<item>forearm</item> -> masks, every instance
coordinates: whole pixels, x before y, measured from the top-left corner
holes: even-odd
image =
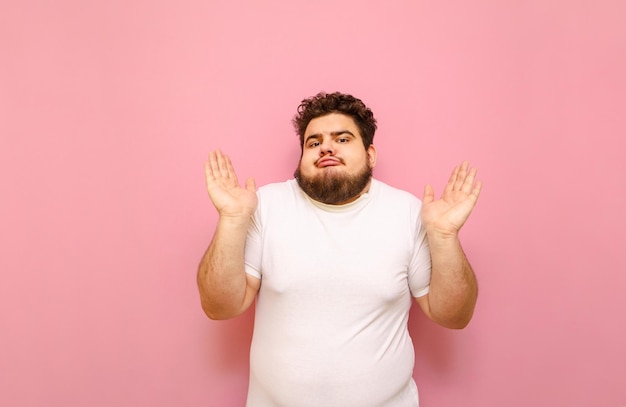
[[[472,317],[477,297],[477,282],[473,271],[462,249],[458,236],[442,236],[432,232],[428,236],[432,264],[431,281],[429,295],[429,305],[432,319],[441,325],[451,328],[463,328],[468,324]]]
[[[247,231],[250,220],[245,218],[220,218],[213,238],[199,265],[198,274],[198,285],[203,311],[212,319],[226,319],[237,315],[246,309],[246,292],[247,284],[244,261],[244,250]]]

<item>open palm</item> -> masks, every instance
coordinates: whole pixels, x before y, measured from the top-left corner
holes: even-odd
[[[240,186],[238,179],[229,157],[223,154],[219,149],[210,153],[208,161],[205,164],[205,173],[207,190],[213,204],[221,216],[242,216],[246,217],[252,215],[257,207],[258,199],[256,193],[256,187],[253,179],[249,178],[246,182],[245,188]]]
[[[435,232],[445,235],[457,235],[459,231],[466,221],[471,213],[478,199],[482,185],[480,182],[475,182],[477,170],[474,168],[468,169],[470,164],[466,161],[459,166],[455,167],[440,199],[435,200],[433,187],[428,184],[425,188],[421,216],[422,222],[428,232]]]

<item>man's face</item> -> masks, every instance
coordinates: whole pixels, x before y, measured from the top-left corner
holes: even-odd
[[[376,160],[376,151],[372,144],[365,150],[359,129],[352,118],[343,114],[333,113],[313,119],[309,122],[304,135],[304,141],[300,163],[294,175],[302,189],[313,199],[328,204],[344,204],[355,200],[368,189],[372,173]]]

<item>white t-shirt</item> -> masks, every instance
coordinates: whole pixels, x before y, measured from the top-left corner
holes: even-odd
[[[413,195],[373,179],[369,191],[354,202],[340,206],[322,204],[309,198],[293,180],[268,185],[258,189],[259,203],[246,243],[246,272],[262,280],[257,300],[254,331],[251,349],[248,407],[418,407],[417,388],[412,378],[414,350],[407,328],[408,314],[413,298],[428,294],[430,278],[430,258],[425,232],[420,220],[421,202]]]

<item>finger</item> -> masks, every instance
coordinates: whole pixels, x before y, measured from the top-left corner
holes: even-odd
[[[212,181],[214,181],[216,177],[217,166],[216,165],[216,159],[215,152],[213,151],[209,153],[208,160],[204,162],[205,176],[207,182]]]
[[[224,156],[225,168],[227,175],[227,177],[233,181],[238,185],[239,185],[236,173],[234,170],[234,168],[230,159],[228,156]]]
[[[210,161],[207,160],[204,164],[205,176],[206,179],[208,183],[208,181],[214,179],[213,174],[211,166]]]
[[[214,178],[216,178],[221,175],[220,174],[219,165],[219,160],[218,155],[221,154],[218,150],[212,151],[209,155],[209,163],[211,171],[212,174]]]
[[[467,174],[468,165],[469,165],[468,161],[463,161],[457,173],[457,176],[454,185],[453,190],[457,191],[462,190]]]
[[[209,196],[211,196],[211,191],[214,186],[218,185],[218,179],[216,178],[212,168],[210,160],[208,160],[204,163],[205,175],[205,181],[207,192],[209,192]]]
[[[466,194],[470,194],[472,190],[474,185],[477,172],[477,168],[473,168],[471,169],[470,169],[468,174],[465,178],[465,179],[461,188],[461,191]]]
[[[217,166],[218,169],[221,176],[225,179],[229,179],[230,175],[228,169],[228,157],[219,150],[216,150]]]
[[[482,183],[481,181],[477,181],[470,195],[474,200],[475,201],[477,201],[480,195],[480,193],[482,189]]]
[[[239,186],[238,181],[231,162],[229,157],[218,149],[213,152],[214,160],[212,163],[212,167],[215,177],[220,179],[226,185],[232,186],[234,185]]]
[[[254,178],[251,177],[246,180],[246,189],[248,189],[250,191],[256,192],[256,186]]]
[[[453,170],[446,186],[444,189],[444,194],[450,192],[454,190],[454,186],[459,172],[460,168],[459,166],[455,166]]]
[[[427,184],[424,189],[423,202],[424,203],[426,204],[431,202],[434,201],[434,190],[431,185],[429,185]]]

